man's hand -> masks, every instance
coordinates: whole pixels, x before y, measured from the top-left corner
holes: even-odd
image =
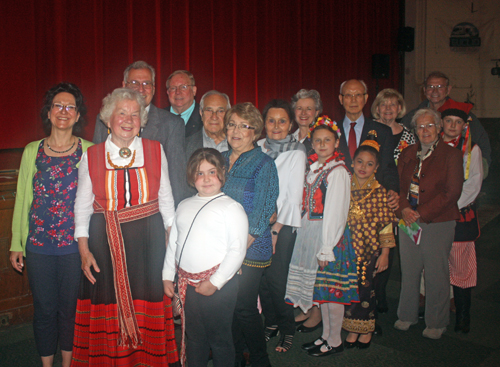
[[[387,201],[389,208],[393,210],[397,210],[399,207],[399,194],[392,190],[389,190],[388,192],[388,196]]]
[[[408,226],[412,224],[417,221],[420,216],[418,212],[413,210],[410,208],[406,208],[402,210],[402,218],[407,226]]]

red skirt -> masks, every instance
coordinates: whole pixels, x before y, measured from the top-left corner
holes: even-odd
[[[175,339],[171,300],[163,294],[162,272],[165,250],[165,235],[161,213],[135,221],[121,224],[127,261],[127,268],[136,317],[141,334],[142,344],[135,349],[131,347],[118,346],[119,325],[111,259],[107,239],[103,214],[95,214],[91,217],[89,247],[95,258],[100,269],[99,273],[93,271],[96,282],[93,286],[84,275],[82,277],[76,315],[72,366],[180,366]]]

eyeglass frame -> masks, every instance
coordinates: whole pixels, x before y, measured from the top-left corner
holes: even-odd
[[[441,90],[448,87],[448,85],[444,85],[438,84],[440,85],[425,85],[424,88],[425,91],[433,91],[437,89],[437,90]]]
[[[179,88],[180,90],[180,92],[185,92],[187,91],[189,87],[194,87],[194,85],[190,84],[184,84],[176,87],[171,86],[167,87],[167,92],[174,93],[176,93]]]
[[[131,89],[136,90],[140,90],[141,87],[141,85],[144,90],[152,90],[154,87],[154,83],[150,81],[148,81],[140,82],[136,80],[131,80],[133,81],[127,81],[126,84],[128,85],[132,84]]]
[[[354,96],[356,100],[361,98],[363,96],[367,95],[366,91],[365,93],[359,94],[354,94],[356,95],[350,94],[340,94],[345,98],[347,98],[352,100]]]
[[[78,110],[78,107],[75,105],[65,105],[55,102],[57,103],[52,103],[51,109],[57,108],[56,109],[60,112],[62,112],[63,108],[67,113],[71,113],[75,112],[75,114]],[[70,108],[70,110],[67,109]]]
[[[238,130],[243,131],[247,131],[256,130],[256,128],[257,127],[246,124],[238,124],[238,125],[232,122],[228,122],[226,125],[226,130],[230,131],[235,130],[238,128]]]

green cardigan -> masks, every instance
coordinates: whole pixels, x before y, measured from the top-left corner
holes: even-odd
[[[26,255],[25,249],[27,237],[29,233],[29,214],[33,198],[33,178],[36,172],[36,158],[39,145],[42,140],[31,142],[25,148],[22,157],[17,184],[16,198],[13,215],[12,226],[12,238],[10,251],[15,252],[23,251],[25,257]],[[80,138],[82,145],[82,149],[84,153],[93,143]]]

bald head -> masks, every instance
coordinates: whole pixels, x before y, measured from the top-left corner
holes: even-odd
[[[363,108],[367,101],[368,97],[366,85],[363,81],[352,79],[342,83],[340,92],[339,96],[339,100],[341,104],[344,108],[346,112],[346,116],[352,121],[356,120],[361,116],[363,112]]]

